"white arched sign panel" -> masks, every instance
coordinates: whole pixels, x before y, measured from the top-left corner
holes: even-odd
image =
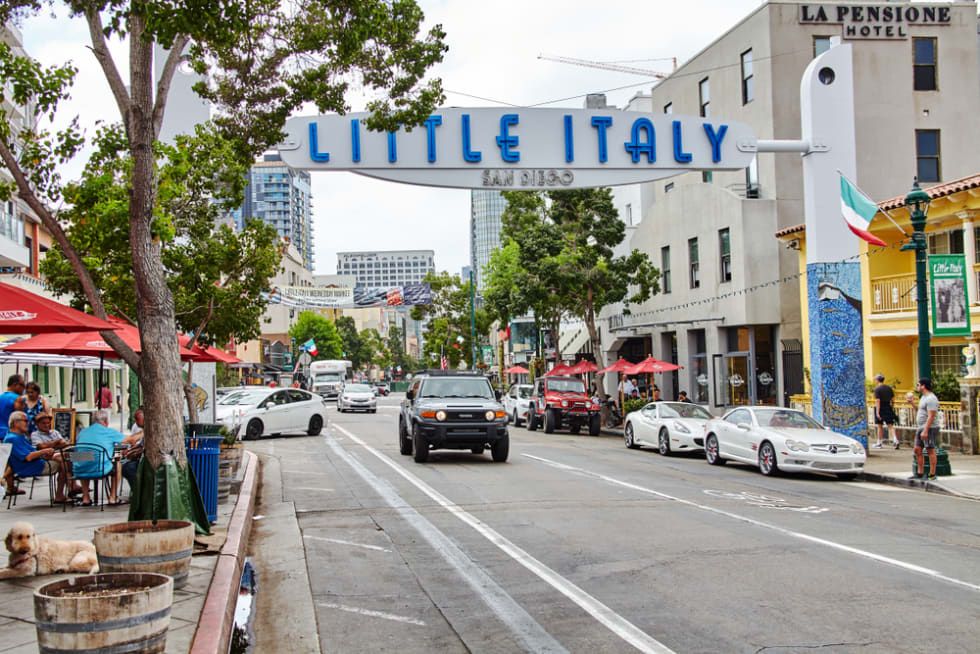
[[[441,187],[528,190],[550,187],[566,189],[629,184],[650,181],[694,170],[737,170],[747,167],[755,155],[756,138],[747,124],[697,117],[610,110],[459,108],[448,108],[435,111],[421,126],[391,133],[368,131],[364,125],[367,113],[290,118],[286,125],[287,138],[277,146],[284,163],[299,170],[346,171],[398,182]]]

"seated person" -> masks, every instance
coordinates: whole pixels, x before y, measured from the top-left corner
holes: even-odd
[[[134,415],[134,423],[129,434],[121,442],[129,446],[122,454],[123,458],[120,474],[128,482],[131,494],[135,486],[139,461],[143,452],[143,435],[144,413],[142,409],[138,409]]]
[[[97,467],[98,463],[94,461],[81,461],[74,464],[74,475],[80,478],[83,496],[82,505],[87,506],[92,504],[89,492],[89,483],[91,479],[97,479],[110,474],[113,469],[112,457],[116,443],[121,443],[124,437],[121,433],[108,427],[109,411],[105,409],[98,409],[93,416],[93,424],[79,432],[76,442],[76,447],[88,445],[99,446],[105,451],[101,470]],[[109,504],[117,504],[121,503],[117,498],[117,475],[113,475],[111,479]]]
[[[46,448],[39,450],[33,446],[27,436],[28,417],[23,411],[15,411],[10,414],[7,433],[3,442],[12,446],[4,479],[8,494],[13,492],[13,474],[23,477],[42,476],[57,474],[56,494],[52,501],[58,503],[66,503],[65,486],[66,480],[64,466],[61,465],[61,455],[52,448]]]
[[[776,427],[783,427],[790,426],[791,422],[791,416],[783,411],[776,411],[773,415],[769,422],[769,426]]]
[[[37,429],[31,433],[30,440],[33,446],[39,450],[49,448],[56,449],[61,449],[69,445],[57,430],[52,428],[52,417],[48,414],[43,412],[36,415],[34,419]]]

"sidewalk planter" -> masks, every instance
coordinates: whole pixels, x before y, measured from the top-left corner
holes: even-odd
[[[194,527],[190,521],[137,521],[111,524],[95,530],[94,540],[101,573],[138,573],[142,572],[166,575],[172,578],[174,588],[182,588],[187,582],[193,551]]]
[[[80,576],[40,586],[34,593],[34,608],[37,639],[40,652],[138,652],[161,653],[165,651],[173,594],[173,581],[169,576],[147,573],[115,573]]]

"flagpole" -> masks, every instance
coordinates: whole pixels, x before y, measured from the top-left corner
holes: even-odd
[[[893,219],[893,217],[888,212],[880,208],[879,203],[875,203],[877,210],[885,215],[895,227],[907,237],[911,236]],[[870,199],[870,196],[866,193],[853,181],[839,169],[835,170],[850,184],[861,193]]]

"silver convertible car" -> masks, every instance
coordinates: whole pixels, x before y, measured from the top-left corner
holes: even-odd
[[[640,410],[632,412],[627,415],[624,431],[625,445],[632,449],[642,446],[656,447],[662,455],[667,456],[673,452],[688,451],[702,451],[704,443],[704,424],[713,417],[707,410],[697,404],[680,402],[664,402],[649,403]]]
[[[707,462],[714,465],[723,465],[727,459],[757,465],[764,475],[774,475],[780,471],[793,472],[819,472],[834,473],[840,478],[850,479],[863,470],[866,460],[866,451],[858,441],[825,428],[805,413],[795,410],[765,406],[733,408],[722,417],[713,419],[705,424],[705,450]]]

